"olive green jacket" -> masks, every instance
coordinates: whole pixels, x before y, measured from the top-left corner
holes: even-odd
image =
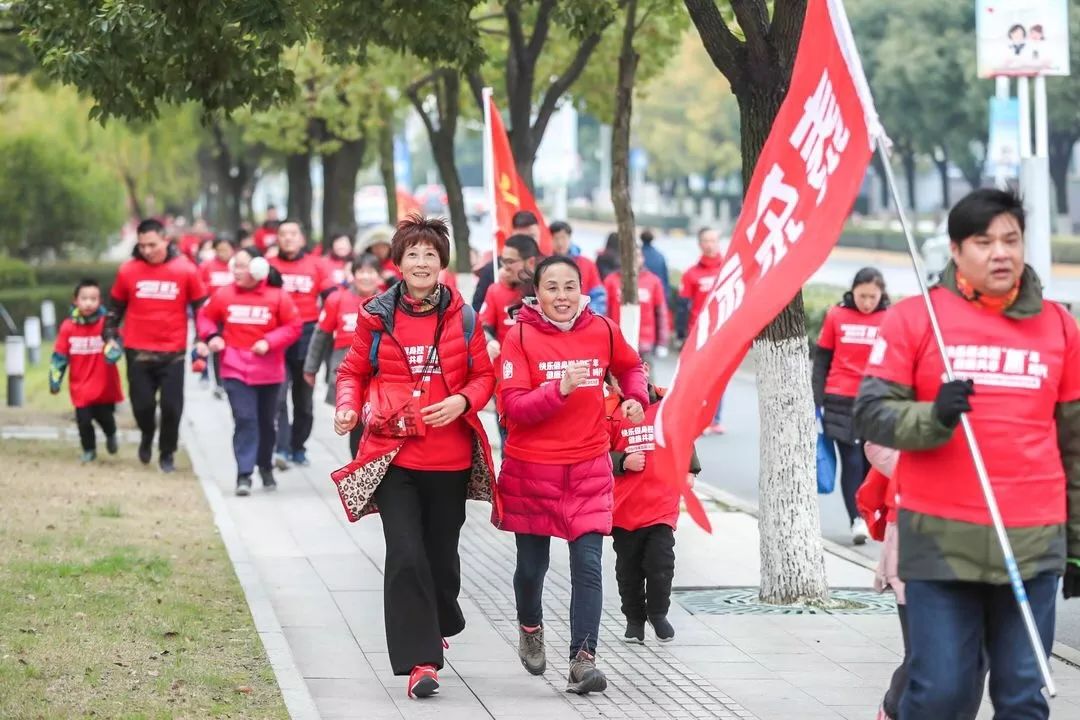
[[[955,580],[1005,584],[1008,580],[1000,547],[993,527],[945,519],[931,515],[901,509],[898,518],[900,544],[899,573],[904,580]],[[1007,529],[1008,535],[1022,576],[1027,579],[1043,572],[1063,572],[1066,557],[1080,557],[1080,401],[1057,405],[1058,442],[1067,479],[1068,512],[1066,524]],[[864,377],[855,403],[854,418],[858,435],[868,441],[905,452],[914,452],[935,448],[949,441],[958,428],[948,428],[939,422],[933,412],[933,403],[914,401],[914,388],[873,377]],[[1017,301],[1005,311],[1005,316],[1020,319],[1036,316],[1043,309],[1042,287],[1032,268],[1025,268]],[[941,276],[940,286],[958,294],[955,267],[951,261]]]

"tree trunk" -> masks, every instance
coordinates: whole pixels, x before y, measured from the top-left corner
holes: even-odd
[[[438,133],[438,142],[433,137],[432,148],[434,157],[441,179],[446,190],[451,223],[453,231],[457,272],[470,272],[470,260],[469,227],[462,194],[462,184],[456,165],[452,135],[448,138],[442,133]]]
[[[143,219],[143,209],[139,198],[136,179],[130,173],[126,171],[122,173],[125,187],[128,196],[129,212],[138,218]]]
[[[901,149],[900,152],[906,180],[908,197],[909,209],[913,215],[916,211],[916,159],[914,151],[909,149]]]
[[[935,154],[934,158],[934,162],[939,174],[942,190],[942,203],[941,208],[947,212],[951,207],[951,199],[949,173],[948,175],[949,160],[947,152],[942,147],[942,159],[939,160]]]
[[[337,233],[342,232],[355,237],[357,229],[354,205],[356,190],[356,178],[363,162],[366,143],[366,138],[362,136],[355,140],[341,140],[341,147],[335,152],[322,155],[323,181],[323,194],[322,225],[324,246],[328,246],[331,238]]]
[[[287,216],[300,222],[305,236],[310,236],[313,228],[312,222],[313,216],[313,194],[311,178],[311,152],[299,153],[286,156],[286,171],[288,183]]]
[[[381,176],[386,193],[387,203],[387,220],[390,225],[396,225],[398,218],[394,149],[394,130],[392,109],[388,103],[385,104],[379,136],[379,167]]]
[[[816,484],[814,408],[802,294],[799,290],[790,304],[776,316],[753,343],[756,354],[759,411],[761,420],[759,487],[760,507],[761,597],[764,602],[783,604],[809,600],[822,601],[828,598]],[[771,72],[742,83],[736,93],[740,108],[743,188],[748,188],[759,156],[788,87],[780,72]]]
[[[880,153],[874,151],[871,161],[877,177],[879,181],[879,206],[887,211],[891,203],[891,199],[885,173],[884,164]]]
[[[632,102],[636,68],[639,57],[633,46],[635,31],[637,0],[628,0],[620,54],[618,61],[618,75],[615,99],[615,109],[612,136],[612,162],[611,193],[616,217],[621,261],[621,281],[620,324],[623,332],[632,347],[638,348],[640,333],[640,306],[638,302],[635,224],[629,185],[629,160]]]

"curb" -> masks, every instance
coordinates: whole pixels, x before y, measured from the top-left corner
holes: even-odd
[[[252,560],[248,555],[229,513],[220,489],[208,479],[211,462],[198,443],[187,441],[193,438],[185,437],[185,443],[193,468],[212,511],[214,521],[245,596],[257,632],[266,652],[290,717],[294,720],[321,720],[321,716],[304,678],[298,668],[267,591]],[[185,418],[182,425],[182,435],[186,436],[192,432],[189,419]]]
[[[758,518],[759,514],[758,506],[737,497],[726,491],[717,488],[706,483],[695,484],[695,490],[706,499],[718,505]],[[840,544],[822,537],[823,544],[825,551],[843,559],[871,570],[876,570],[877,562]],[[1052,655],[1059,660],[1080,669],[1080,650],[1074,649],[1059,642],[1055,642],[1052,648]]]

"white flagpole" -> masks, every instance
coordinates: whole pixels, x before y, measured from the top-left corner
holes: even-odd
[[[1004,559],[1006,569],[1014,595],[1020,610],[1031,646],[1036,658],[1045,687],[1050,697],[1056,697],[1056,689],[1024,586],[980,449],[967,414],[961,414],[960,421]],[[876,140],[877,150],[881,157],[887,183],[890,189],[900,223],[906,237],[915,273],[928,314],[933,334],[945,368],[946,379],[951,382],[955,377],[937,317],[930,298],[920,257],[905,214],[883,139],[880,135]]]
[[[499,251],[497,235],[498,225],[496,210],[496,186],[492,132],[492,125],[490,113],[491,101],[493,91],[491,87],[485,87],[482,91],[484,126],[483,159],[485,189],[487,194],[490,237],[492,248],[493,283],[498,282],[499,258]]]

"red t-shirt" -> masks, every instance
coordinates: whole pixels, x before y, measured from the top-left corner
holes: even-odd
[[[886,312],[863,313],[857,309],[834,305],[826,314],[818,342],[821,348],[834,351],[826,382],[825,393],[854,398],[857,394],[872,347],[877,337],[879,328],[885,317]]]
[[[580,254],[572,257],[581,272],[581,290],[583,294],[590,294],[592,290],[605,286],[601,278],[595,262]]]
[[[265,282],[251,289],[243,289],[235,284],[219,290],[201,310],[204,316],[220,327],[222,337],[228,347],[247,351],[257,341],[265,338],[270,331],[293,322],[298,311],[290,296],[281,289],[267,286]]]
[[[288,260],[280,256],[269,259],[269,263],[281,273],[283,282],[283,289],[293,297],[304,323],[315,322],[319,316],[319,297],[322,292],[335,286],[322,259],[304,251],[296,258]]]
[[[151,264],[140,259],[131,259],[121,265],[111,292],[112,299],[126,304],[123,332],[125,346],[130,349],[158,352],[182,352],[187,348],[188,325],[188,306],[205,298],[207,293],[196,266],[184,257],[174,257],[161,264]]]
[[[688,329],[692,328],[722,268],[723,257],[715,257],[711,258],[702,256],[697,263],[686,271],[682,277],[679,297],[690,300],[690,308],[688,322]]]
[[[358,315],[361,304],[370,298],[358,295],[352,288],[333,293],[328,297],[324,305],[317,324],[318,329],[333,336],[333,349],[346,349],[351,346],[356,328]]]
[[[626,342],[621,332],[602,316],[593,316],[584,327],[578,325],[569,332],[547,333],[528,323],[520,323],[507,337],[502,347],[500,393],[513,388],[534,389],[551,382],[559,383],[569,361],[587,361],[591,367],[589,380],[569,394],[557,412],[541,423],[531,425],[519,423],[506,416],[508,435],[505,452],[508,456],[528,462],[570,464],[594,458],[609,451],[610,437],[603,391],[603,380],[609,368],[617,375],[641,363],[638,355]]]
[[[450,394],[439,363],[437,350],[432,352],[432,344],[436,333],[437,317],[435,313],[420,317],[410,316],[398,308],[395,312],[393,337],[385,333],[380,342],[398,342],[408,358],[414,381],[419,383],[421,409],[445,400]],[[421,470],[454,471],[467,470],[472,464],[473,431],[460,416],[452,424],[439,428],[426,427],[426,435],[407,439],[392,462],[399,467]]]
[[[668,319],[667,304],[662,284],[659,277],[643,268],[638,275],[638,300],[641,316],[640,323],[639,348],[644,351],[653,349],[659,343],[668,341],[667,324]],[[607,298],[607,315],[618,325],[621,317],[621,272],[612,272],[604,281]]]
[[[69,318],[61,322],[53,352],[68,357],[68,376],[70,397],[74,407],[79,408],[102,404],[114,404],[124,401],[119,373],[116,365],[107,362],[103,353],[104,343],[101,337],[105,322],[104,315],[91,324],[78,324]]]
[[[514,319],[509,315],[509,310],[521,303],[523,295],[521,287],[510,287],[499,281],[488,286],[483,303],[479,312],[479,320],[482,328],[492,328],[495,334],[495,339],[502,345],[508,333],[515,323]]]
[[[645,457],[645,468],[641,471],[626,471],[621,475],[615,475],[613,526],[627,530],[635,530],[657,524],[666,524],[675,529],[680,509],[682,478],[664,477],[653,458],[656,447],[654,425],[659,406],[658,402],[647,406],[643,423],[631,423],[622,413],[621,408],[616,409],[611,420],[611,449],[626,454],[641,452]]]
[[[254,231],[252,236],[254,244],[261,252],[265,252],[268,247],[276,244],[277,240],[277,234],[276,230],[269,229],[265,227],[261,226]]]
[[[211,296],[221,288],[233,284],[234,280],[233,274],[227,262],[222,262],[216,256],[199,266],[200,275]]]
[[[333,284],[338,285],[346,284],[349,280],[347,270],[348,259],[331,256],[325,256],[323,259],[326,274],[329,276]]]
[[[1056,303],[1044,301],[1042,311],[1034,317],[1015,319],[977,307],[944,287],[930,291],[956,376],[976,383],[969,418],[980,446],[1006,527],[1036,526],[1063,523],[1066,518],[1066,480],[1058,444],[1055,405],[1080,400],[1080,331],[1075,320]],[[987,525],[991,522],[963,431],[956,429],[947,443],[929,450],[901,450],[895,473],[901,508],[957,521]],[[931,331],[923,299],[917,296],[897,303],[886,314],[867,363],[866,375],[913,388],[916,402],[933,403],[942,382],[944,367]]]

